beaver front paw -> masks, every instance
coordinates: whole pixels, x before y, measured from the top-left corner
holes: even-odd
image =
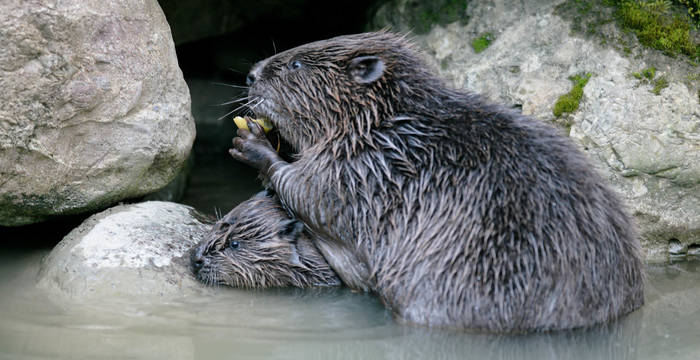
[[[247,118],[247,125],[250,130],[238,129],[237,133],[238,137],[233,138],[233,148],[228,151],[232,157],[249,165],[260,170],[263,175],[267,176],[271,165],[279,161],[283,161],[274,149],[265,135],[264,131],[260,125]]]

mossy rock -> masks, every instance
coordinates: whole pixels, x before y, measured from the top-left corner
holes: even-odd
[[[476,53],[480,53],[490,46],[493,40],[493,35],[490,33],[486,33],[472,40],[471,44],[475,52]]]
[[[583,95],[583,89],[588,82],[592,74],[589,73],[584,75],[575,75],[569,78],[574,83],[573,87],[569,93],[563,95],[558,99],[553,108],[553,113],[557,118],[565,113],[572,113],[578,110],[581,99]]]
[[[370,30],[387,27],[400,31],[411,31],[417,34],[423,34],[429,32],[432,27],[437,24],[443,25],[459,21],[461,24],[466,24],[468,20],[467,11],[468,0],[439,0],[431,1],[409,0],[389,0],[381,2],[376,6],[377,10],[369,28]]]
[[[638,72],[632,73],[632,76],[641,81],[640,83],[653,85],[653,87],[650,91],[656,95],[660,95],[661,91],[669,86],[668,78],[664,75],[656,77],[656,67],[649,67]]]
[[[626,29],[634,32],[641,43],[646,46],[663,51],[666,55],[675,56],[681,54],[697,59],[700,55],[700,45],[696,44],[691,36],[692,22],[688,17],[673,11],[671,2],[667,0],[644,1],[636,0],[623,0],[617,2],[615,14],[621,25]]]

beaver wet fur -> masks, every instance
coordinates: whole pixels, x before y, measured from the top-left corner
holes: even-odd
[[[275,153],[257,126],[239,132],[230,155],[260,169],[287,208],[316,234],[317,247],[347,286],[376,292],[399,321],[431,326],[501,332],[543,331],[584,327],[614,319],[643,305],[643,274],[639,243],[633,225],[620,202],[569,139],[560,136],[554,128],[505,107],[488,103],[483,97],[450,88],[430,72],[407,37],[383,32],[343,36],[299,46],[258,62],[248,75],[249,95],[255,115],[268,118],[298,153],[297,161],[288,164]]]
[[[277,197],[271,192],[263,191],[237,206],[217,222],[212,229],[191,251],[191,265],[197,279],[209,285],[223,285],[246,288],[259,288],[293,286],[297,287],[332,286],[340,285],[339,279],[316,248],[304,230],[304,225],[297,220],[290,218],[281,206]]]

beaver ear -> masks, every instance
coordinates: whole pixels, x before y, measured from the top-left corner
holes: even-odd
[[[376,56],[362,56],[352,59],[348,68],[348,73],[352,80],[362,84],[369,84],[379,79],[383,74],[385,67],[383,60]]]
[[[290,241],[295,242],[300,234],[304,228],[304,224],[296,219],[291,219],[283,222],[282,228],[279,232],[280,236],[285,237],[290,239]]]
[[[265,188],[264,192],[266,197],[272,197],[276,194],[274,190],[270,188]]]

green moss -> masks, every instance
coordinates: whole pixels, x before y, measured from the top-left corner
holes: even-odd
[[[574,84],[574,85],[570,92],[561,96],[554,105],[553,114],[558,117],[565,113],[574,113],[579,107],[580,101],[583,95],[583,89],[591,77],[590,72],[582,76],[576,75],[569,78]]]
[[[651,1],[635,0],[622,0],[618,2],[615,14],[624,28],[635,33],[640,43],[646,46],[663,51],[667,55],[674,56],[683,54],[696,59],[700,53],[700,47],[694,43],[690,35],[691,23],[688,18],[670,12],[671,4],[669,0],[655,0]]]
[[[650,80],[654,79],[656,72],[656,71],[655,67],[652,67],[642,70],[642,75],[649,80]]]
[[[612,47],[628,56],[635,56],[636,52],[632,44],[625,41],[630,35],[636,37],[642,45],[660,50],[669,56],[686,55],[691,64],[695,65],[700,58],[700,47],[693,29],[700,27],[700,0],[567,0],[557,6],[555,13],[571,21],[572,25],[572,32],[589,37],[593,36],[601,38],[601,44]],[[628,35],[621,37],[612,36],[601,26],[611,22],[616,20],[618,24]]]
[[[638,72],[632,73],[632,76],[641,81],[640,83],[653,85],[651,92],[657,95],[660,95],[661,91],[669,86],[668,79],[664,76],[656,77],[656,67],[650,67]]]
[[[647,79],[645,80],[651,81],[655,78],[656,72],[656,68],[654,67],[651,67],[644,69],[639,72],[632,73],[632,76],[639,80],[640,80]]]
[[[652,92],[657,95],[660,95],[661,90],[668,87],[669,83],[665,76],[661,76],[653,81],[654,88],[653,86]]]
[[[493,37],[491,33],[485,33],[485,34],[472,40],[471,44],[475,52],[475,53],[479,53],[486,49],[491,43],[493,41]]]

